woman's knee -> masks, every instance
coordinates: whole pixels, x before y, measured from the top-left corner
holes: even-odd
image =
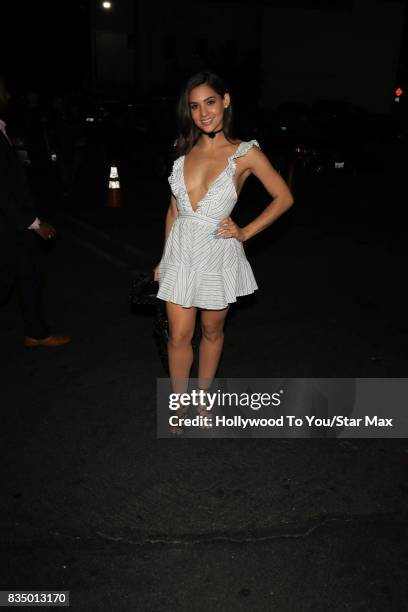
[[[223,325],[217,324],[208,324],[202,323],[201,326],[202,335],[207,341],[211,342],[215,342],[223,337]]]
[[[191,345],[193,333],[191,330],[169,330],[169,341],[170,345],[174,348],[185,348]]]

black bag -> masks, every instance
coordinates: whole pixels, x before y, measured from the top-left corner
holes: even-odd
[[[151,274],[136,272],[131,272],[130,283],[129,300],[132,305],[149,305],[154,306],[157,300],[156,296],[158,291],[158,281],[154,281]]]
[[[165,302],[156,297],[159,287],[158,281],[154,281],[151,274],[136,272],[132,272],[130,282],[129,301],[132,307],[140,308],[140,310],[145,310],[145,306],[152,311],[154,315],[153,322],[153,330],[152,334],[156,344],[160,360],[164,370],[169,376],[167,346],[169,335],[168,321]]]
[[[169,327],[165,302],[156,297],[155,313],[153,327],[153,336],[155,340],[160,360],[164,370],[169,377],[168,354],[168,350],[167,348],[169,336]]]

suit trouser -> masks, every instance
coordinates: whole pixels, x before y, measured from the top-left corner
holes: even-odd
[[[2,240],[0,250],[0,305],[8,299],[13,289],[17,289],[23,318],[25,335],[37,339],[44,338],[50,335],[50,330],[45,318],[43,298],[43,279],[40,265],[39,250],[36,236],[32,230],[26,230],[15,240]]]

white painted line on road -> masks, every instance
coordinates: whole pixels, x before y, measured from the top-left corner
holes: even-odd
[[[117,257],[110,254],[104,250],[97,247],[92,243],[88,241],[82,239],[78,237],[74,234],[64,229],[64,236],[66,236],[70,239],[79,244],[83,247],[114,264],[119,267],[128,269],[132,267],[130,264]]]
[[[71,215],[62,212],[62,217],[71,222],[78,225],[80,227],[96,234],[108,241],[115,243],[110,234],[98,229],[91,225]],[[130,252],[142,258],[150,259],[146,254],[146,253],[141,250],[126,243],[116,243],[121,247]]]
[[[111,238],[109,234],[100,230],[89,224],[71,215],[65,213],[61,213],[61,216],[71,222],[87,230],[99,235],[100,236],[107,240],[111,240]]]
[[[132,246],[127,244],[128,243],[124,243],[120,245],[126,250],[140,257],[145,257],[146,259],[148,258],[150,259],[146,253]]]

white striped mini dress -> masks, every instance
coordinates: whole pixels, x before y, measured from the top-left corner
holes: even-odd
[[[213,182],[204,197],[199,201],[195,210],[192,208],[186,188],[184,177],[184,154],[175,160],[168,180],[177,205],[178,214],[171,227],[159,265],[158,281],[159,285],[158,298],[187,307],[194,306],[205,309],[222,309],[237,301],[237,297],[253,293],[258,287],[251,267],[246,257],[243,242],[233,237],[229,238],[213,237],[211,233],[222,219],[230,216],[238,198],[234,181],[236,166],[235,159],[246,154],[253,145],[260,146],[256,140],[241,141],[233,154],[229,155],[227,166]]]

